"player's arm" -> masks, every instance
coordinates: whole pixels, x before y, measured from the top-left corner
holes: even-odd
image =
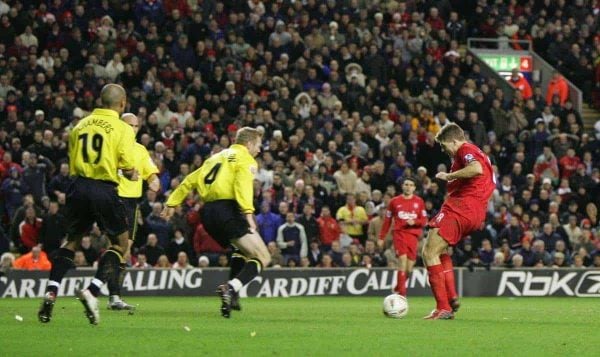
[[[392,219],[393,212],[390,204],[386,210],[384,220],[381,231],[380,230],[379,236],[379,240],[384,240],[385,236],[388,234],[392,221],[393,217]]]
[[[420,228],[424,227],[427,222],[427,213],[425,209],[424,202],[421,200],[419,204],[419,211],[417,219],[414,222],[413,227],[416,228]]]
[[[463,168],[454,172],[448,173],[444,172],[440,172],[436,174],[436,178],[446,181],[451,181],[457,179],[466,179],[474,177],[483,174],[483,168],[480,162],[476,160],[469,163]]]
[[[160,189],[160,180],[157,175],[159,171],[158,167],[155,165],[147,151],[148,150],[144,150],[145,152],[145,157],[143,161],[142,174],[142,178],[148,183],[150,191],[151,190],[157,193]]]
[[[136,161],[135,152],[135,135],[132,128],[128,125],[124,124],[124,130],[118,145],[119,161],[119,169],[121,169],[123,176],[131,180],[137,180],[136,175],[135,165]]]
[[[200,168],[199,168],[193,172],[186,177],[174,191],[170,194],[163,211],[161,215],[163,218],[168,220],[173,214],[175,210],[175,207],[179,206],[185,199],[188,196],[189,192],[197,187],[197,183],[200,178]]]
[[[148,177],[147,182],[150,190],[157,192],[159,191],[161,187],[159,177],[155,174],[153,174]]]

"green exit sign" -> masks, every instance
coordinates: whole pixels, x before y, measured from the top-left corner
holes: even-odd
[[[516,67],[521,72],[531,72],[533,69],[533,62],[531,56],[524,55],[494,54],[481,53],[477,55],[490,67],[497,72],[509,72]]]

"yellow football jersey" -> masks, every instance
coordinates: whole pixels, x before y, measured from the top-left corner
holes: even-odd
[[[149,178],[153,174],[158,174],[159,170],[152,160],[147,150],[143,145],[136,143],[134,146],[135,168],[139,173],[139,179],[136,181],[132,181],[121,175],[119,175],[119,180],[118,193],[119,197],[132,198],[137,198],[142,197],[143,182]]]
[[[184,180],[170,196],[166,204],[171,207],[178,206],[187,196],[191,189],[196,189],[203,201],[208,202],[220,200],[236,200],[243,213],[254,213],[253,196],[253,182],[257,169],[257,163],[244,145],[235,144],[205,160],[202,166],[187,176]]]
[[[69,135],[69,146],[70,176],[80,176],[92,179],[109,181],[119,184],[118,169],[130,170],[134,168],[135,162],[134,152],[135,136],[132,128],[120,119],[117,112],[109,109],[95,109],[92,114],[80,121],[73,129]]]

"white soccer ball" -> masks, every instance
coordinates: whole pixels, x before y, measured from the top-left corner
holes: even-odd
[[[404,296],[397,294],[393,294],[386,296],[383,302],[383,312],[385,316],[392,318],[400,319],[404,317],[408,312],[408,305],[407,300]]]

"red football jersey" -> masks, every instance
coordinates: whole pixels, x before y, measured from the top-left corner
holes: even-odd
[[[394,224],[393,231],[411,234],[417,236],[421,235],[423,227],[427,221],[427,215],[424,202],[419,196],[413,195],[411,199],[406,198],[402,195],[398,195],[390,200],[387,208],[383,225],[379,236],[382,240],[387,233],[390,227],[393,218]],[[407,221],[412,219],[414,221],[414,225],[408,226]]]
[[[469,143],[465,143],[459,149],[453,159],[451,168],[451,172],[457,171],[463,168],[473,161],[478,161],[481,165],[484,172],[480,175],[466,179],[457,179],[449,181],[447,186],[448,196],[444,204],[448,206],[453,210],[468,216],[474,212],[474,209],[479,210],[487,205],[488,201],[496,186],[496,180],[490,160],[476,145]],[[485,212],[475,212],[479,215]]]

